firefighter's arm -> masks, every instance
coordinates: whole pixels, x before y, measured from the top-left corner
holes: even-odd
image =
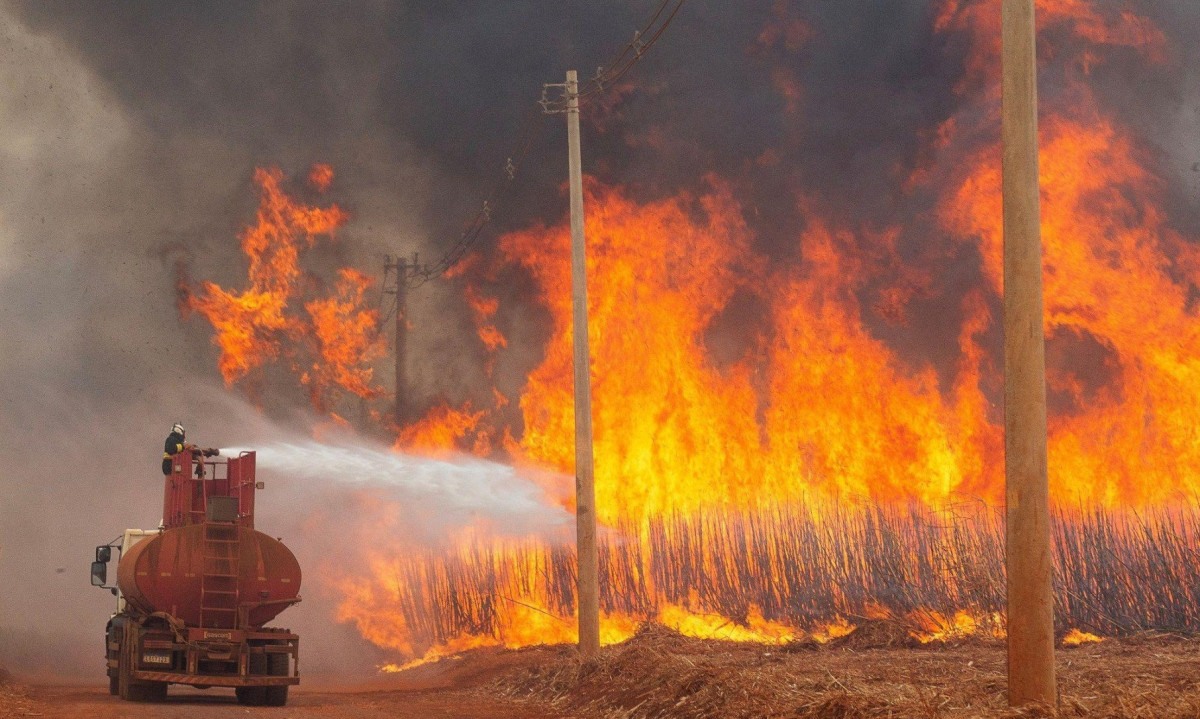
[[[195,445],[188,444],[184,447],[195,457],[203,456],[204,457],[211,457],[219,455],[219,450],[214,448],[201,448]]]

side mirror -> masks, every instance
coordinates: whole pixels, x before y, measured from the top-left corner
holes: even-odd
[[[99,562],[108,563],[111,558],[111,547],[107,545],[103,545],[96,547],[95,561]]]
[[[91,564],[91,583],[93,586],[104,587],[107,581],[107,563],[102,561],[96,561]]]

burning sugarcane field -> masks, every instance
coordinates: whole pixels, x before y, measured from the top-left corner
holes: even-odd
[[[0,717],[569,717],[586,718],[1200,717],[1200,5],[1191,0],[1045,0],[484,2],[0,3],[0,316]]]

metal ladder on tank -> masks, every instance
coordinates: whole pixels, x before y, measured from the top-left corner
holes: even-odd
[[[204,527],[204,569],[201,579],[200,606],[200,626],[207,628],[236,629],[237,625],[240,585],[239,579],[241,546],[239,539],[239,526],[237,522],[205,522]]]

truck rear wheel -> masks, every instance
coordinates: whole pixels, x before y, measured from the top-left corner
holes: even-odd
[[[148,682],[135,685],[134,701],[151,702],[162,702],[166,700],[167,696],[167,684],[163,682]]]
[[[268,674],[272,676],[288,676],[288,654],[273,654],[267,654]],[[266,687],[266,705],[271,706],[285,706],[287,702],[289,685]]]
[[[235,687],[235,693],[238,703],[247,706],[260,706],[264,704],[266,699],[265,687]]]
[[[256,686],[235,688],[235,694],[240,704],[250,706],[260,706],[266,704],[268,700],[267,687]],[[253,676],[259,676],[266,675],[268,670],[267,657],[262,654],[250,654],[248,661],[248,675]]]
[[[138,643],[137,637],[126,635],[119,651],[118,670],[116,679],[117,693],[121,699],[136,702],[160,702],[165,700],[167,695],[167,684],[160,682],[142,682],[133,679],[131,675],[136,658],[135,654]],[[110,676],[110,692],[113,685],[113,678]]]
[[[123,700],[131,700],[131,686],[132,682],[131,673],[131,664],[129,646],[129,641],[123,641],[119,650],[118,667],[118,695]]]

